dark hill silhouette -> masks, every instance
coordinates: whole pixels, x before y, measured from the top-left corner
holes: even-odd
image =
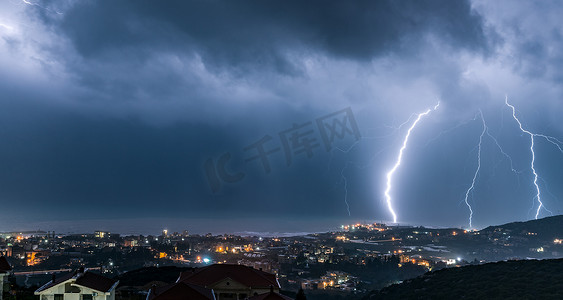
[[[371,292],[364,299],[376,300],[383,299],[563,299],[563,259],[553,259],[551,260],[526,260],[491,263],[480,265],[472,265],[456,268],[450,268],[427,273],[419,277],[390,286],[378,291]]]
[[[563,215],[558,215],[556,216],[548,217],[536,220],[532,220],[523,222],[515,222],[504,224],[505,225],[490,226],[480,231],[480,232],[485,233],[491,233],[496,229],[500,229],[509,230],[515,234],[519,234],[529,232],[537,233],[537,235],[547,239],[561,238],[563,234]]]

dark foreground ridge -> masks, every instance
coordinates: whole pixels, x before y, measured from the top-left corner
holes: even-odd
[[[530,260],[510,261],[467,266],[458,268],[451,268],[427,273],[419,277],[372,292],[363,298],[372,300],[379,299],[563,299],[563,259],[553,259],[549,260]]]
[[[544,238],[548,239],[559,238],[561,234],[561,230],[563,227],[563,215],[557,215],[543,218],[536,220],[531,220],[523,222],[514,222],[501,225],[494,226],[490,226],[481,230],[480,233],[490,233],[497,229],[501,228],[505,230],[509,230],[516,233],[523,232],[534,232]]]

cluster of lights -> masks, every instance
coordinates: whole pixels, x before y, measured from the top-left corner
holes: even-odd
[[[203,263],[207,264],[211,262],[211,259],[207,257],[205,257],[197,256],[196,258],[196,262],[199,263]]]
[[[326,275],[321,277],[322,281],[321,280],[322,287],[323,289],[332,288],[337,288],[342,284],[346,283],[348,281],[349,277],[350,276],[346,273],[342,272],[327,272]]]
[[[354,230],[363,229],[370,231],[385,231],[386,229],[384,224],[372,223],[374,224],[367,224],[355,223],[357,224],[345,225],[341,225],[341,229],[345,230],[346,231]]]

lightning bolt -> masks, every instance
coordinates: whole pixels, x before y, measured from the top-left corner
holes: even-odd
[[[446,130],[441,131],[440,133],[433,138],[429,139],[424,146],[425,147],[426,147],[432,143],[439,139],[443,136],[461,127],[466,125],[470,122],[474,121],[477,119],[477,115],[476,114],[474,118],[473,118],[458,124],[455,126]]]
[[[377,156],[385,151],[388,147],[385,147],[372,155],[372,156],[367,163],[363,163],[350,161],[347,161],[343,167],[340,172],[340,179],[336,184],[343,184],[344,192],[344,200],[347,210],[348,215],[351,216],[351,213],[348,198],[348,180],[345,174],[346,169],[349,167],[354,167],[358,169],[366,169],[373,161]],[[360,141],[356,141],[352,146],[347,149],[343,149],[336,146],[333,151],[331,151],[330,159],[329,163],[328,170],[330,170],[330,162],[332,158],[334,151],[338,151],[342,153],[348,153],[355,148],[355,147]],[[361,139],[377,139],[382,137],[361,137]]]
[[[345,192],[344,199],[347,209],[348,215],[351,216],[349,203],[348,202],[348,193],[347,180],[343,173],[344,171],[344,169],[343,168],[341,175],[341,179],[343,180],[344,184],[344,188]]]
[[[547,183],[543,178],[539,177],[539,181],[540,179],[543,183],[544,188],[544,192],[545,192],[553,198],[557,199],[557,197],[551,192]],[[551,217],[552,216],[554,215],[552,211],[548,209],[544,206],[543,209],[550,213]]]
[[[563,150],[561,146],[562,142],[556,138],[549,136],[541,134],[534,133],[524,129],[522,123],[516,115],[515,107],[508,102],[508,98],[506,95],[505,99],[505,103],[512,111],[512,115],[514,119],[518,124],[519,127],[522,132],[528,134],[530,137],[530,149],[532,156],[531,164],[530,165],[534,178],[533,182],[536,192],[536,196],[533,198],[538,200],[538,206],[536,210],[535,219],[538,219],[539,214],[542,207],[548,211],[545,207],[541,199],[541,193],[538,182],[539,177],[537,172],[535,168],[535,164],[534,137],[541,137],[545,139],[554,145],[563,153]]]
[[[506,157],[509,161],[511,170],[513,172],[517,175],[521,173],[521,171],[516,170],[514,167],[512,158],[505,152],[501,146],[496,138],[490,133],[488,128],[487,127],[486,133],[494,142],[495,144],[498,148],[501,154]]]
[[[378,155],[386,151],[388,147],[384,147],[377,152],[373,154],[367,163],[356,162],[352,161],[347,161],[343,168],[341,169],[340,174],[340,180],[336,184],[338,185],[343,184],[344,194],[344,200],[347,210],[348,215],[351,216],[351,213],[348,198],[348,179],[345,174],[346,169],[349,167],[354,167],[361,170],[368,168],[372,163]],[[346,149],[335,146],[333,150],[330,152],[330,156],[328,165],[327,170],[328,172],[330,170],[334,152],[337,151],[347,154],[351,152],[363,140],[368,140],[383,139],[392,136],[411,120],[415,114],[412,114],[407,121],[404,122],[397,127],[393,126],[386,126],[384,127],[394,130],[391,132],[384,135],[367,137],[363,136],[357,141],[350,146],[350,147]]]
[[[40,4],[31,2],[27,0],[21,0],[21,2],[27,5],[32,6],[36,6],[49,12],[54,12],[60,15],[64,14],[63,13],[56,10],[50,9],[41,5]]]
[[[416,119],[408,130],[406,135],[403,141],[402,147],[400,148],[398,156],[395,164],[391,170],[389,170],[386,176],[387,178],[387,186],[385,192],[385,196],[388,208],[393,217],[393,222],[397,224],[397,216],[392,206],[392,198],[390,192],[392,187],[392,183],[393,175],[398,168],[401,164],[403,154],[407,146],[410,135],[413,130],[422,118],[427,115],[432,111],[434,111],[439,107],[440,103],[438,102],[436,106],[432,110],[432,108],[427,109],[426,111],[418,114]]]
[[[13,30],[13,27],[2,23],[0,23],[0,27],[4,28],[8,30]]]
[[[468,188],[465,194],[465,198],[464,201],[470,212],[469,219],[469,228],[471,229],[472,228],[472,224],[473,210],[468,200],[469,194],[474,190],[477,177],[478,177],[481,167],[481,157],[482,143],[484,135],[487,133],[488,129],[485,122],[482,112],[480,110],[480,116],[482,121],[483,129],[481,133],[479,138],[478,149],[477,161],[478,163],[476,170],[473,177],[471,186]]]

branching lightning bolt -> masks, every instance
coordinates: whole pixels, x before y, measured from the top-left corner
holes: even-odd
[[[392,198],[390,193],[392,186],[392,181],[393,175],[398,168],[401,164],[403,153],[407,146],[410,135],[413,130],[422,118],[427,115],[432,111],[436,110],[440,104],[439,102],[434,108],[430,108],[423,112],[417,115],[417,117],[411,126],[408,130],[406,135],[403,141],[402,147],[400,148],[398,156],[395,164],[391,170],[387,174],[387,186],[385,192],[385,196],[388,208],[393,217],[393,222],[397,224],[397,216],[392,206]]]
[[[508,97],[505,97],[505,103],[512,111],[512,115],[514,119],[518,124],[521,131],[529,135],[531,143],[530,145],[530,149],[532,156],[531,164],[530,164],[532,172],[534,176],[533,182],[536,192],[536,196],[533,198],[538,200],[538,205],[535,216],[535,219],[538,219],[539,213],[542,208],[546,209],[541,199],[541,193],[538,182],[539,177],[537,172],[535,168],[535,160],[534,141],[534,137],[541,137],[546,139],[546,140],[554,145],[563,153],[563,150],[561,146],[562,142],[554,137],[548,136],[541,134],[537,134],[529,131],[523,128],[522,124],[516,115],[515,107],[508,102]]]
[[[482,112],[480,110],[480,116],[482,121],[483,129],[480,135],[479,139],[477,161],[478,163],[477,168],[475,172],[473,177],[471,186],[468,188],[465,194],[465,198],[464,201],[470,212],[469,219],[469,228],[472,228],[472,224],[473,210],[468,200],[469,194],[474,190],[477,177],[478,177],[481,167],[481,157],[482,143],[484,135],[486,134],[488,129],[485,122]]]

